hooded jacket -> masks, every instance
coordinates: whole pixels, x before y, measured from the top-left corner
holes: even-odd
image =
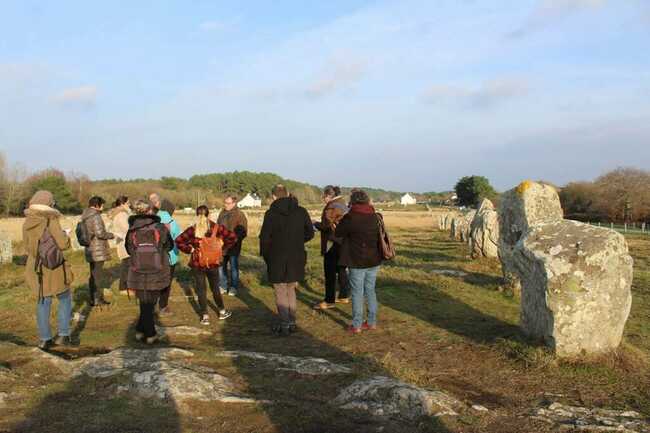
[[[309,214],[304,208],[300,207],[296,198],[291,196],[275,200],[265,214],[259,238],[260,242],[260,253],[266,262],[269,282],[273,284],[278,283],[286,283],[302,281],[304,278],[307,253],[303,245],[314,237],[314,231]]]
[[[86,225],[90,239],[90,243],[89,247],[85,247],[85,257],[87,262],[101,262],[110,260],[111,256],[108,240],[114,238],[113,234],[106,231],[103,219],[99,210],[92,208],[88,208],[82,213],[81,221]]]
[[[39,240],[40,240],[47,226],[59,249],[65,250],[70,247],[70,240],[61,227],[59,220],[61,214],[56,210],[47,206],[30,206],[25,212],[26,219],[23,224],[23,241],[28,258],[25,273],[25,278],[28,286],[38,294],[40,291],[39,278],[35,268]],[[46,268],[42,268],[42,297],[55,296],[68,290],[73,280],[72,270],[66,260],[64,265],[52,270]]]
[[[129,217],[129,230],[126,237],[126,249],[130,256],[136,253],[133,241],[133,236],[138,230],[152,226],[159,231],[160,237],[159,249],[163,257],[161,271],[155,274],[144,274],[136,272],[130,265],[127,280],[127,284],[128,288],[134,290],[157,291],[163,290],[171,284],[171,275],[170,264],[168,258],[168,253],[173,247],[173,241],[166,226],[160,223],[160,218],[155,215],[133,215]]]

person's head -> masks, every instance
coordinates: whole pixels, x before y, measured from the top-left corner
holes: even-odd
[[[119,196],[115,201],[113,204],[113,208],[120,208],[118,207],[128,208],[130,204],[129,200],[127,196]]]
[[[229,211],[233,209],[236,206],[238,199],[236,196],[232,195],[227,195],[224,200],[224,208]]]
[[[209,215],[209,210],[208,206],[204,205],[201,205],[196,208],[196,215],[199,217],[203,216],[207,218]]]
[[[289,195],[287,188],[282,184],[278,184],[273,187],[271,192],[272,194],[273,200],[276,200],[282,198],[288,197]]]
[[[161,199],[159,194],[155,193],[151,193],[149,196],[149,200],[153,205],[155,208],[160,209],[161,203]]]
[[[340,188],[338,186],[328,185],[323,189],[323,195],[322,197],[324,202],[327,203],[329,202],[336,197],[340,196],[341,192]]]
[[[99,211],[103,210],[104,204],[105,204],[105,200],[101,197],[97,196],[94,196],[89,199],[89,207],[95,209]]]
[[[165,211],[169,213],[170,216],[173,216],[175,210],[175,206],[170,200],[166,199],[162,199],[160,207],[160,209]]]
[[[134,211],[137,215],[152,215],[155,211],[153,203],[147,200],[138,200],[134,203],[133,207]]]
[[[32,196],[29,202],[29,206],[36,205],[52,207],[55,205],[54,195],[50,192],[45,190],[39,190]]]
[[[366,192],[361,189],[356,189],[351,192],[350,199],[350,205],[361,204],[370,204],[370,198]]]
[[[209,210],[206,205],[202,205],[196,208],[196,212],[197,218],[195,228],[195,238],[202,238],[206,234],[207,234],[210,229],[210,223],[208,218],[209,214]]]

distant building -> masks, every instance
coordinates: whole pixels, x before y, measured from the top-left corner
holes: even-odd
[[[261,207],[262,202],[260,198],[255,194],[254,193],[250,193],[245,196],[245,197],[238,201],[237,206],[240,208],[257,208]]]
[[[400,201],[401,205],[405,206],[410,205],[415,205],[417,202],[416,198],[415,198],[408,193],[403,196],[402,196]]]

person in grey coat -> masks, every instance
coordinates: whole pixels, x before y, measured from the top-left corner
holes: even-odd
[[[90,276],[88,285],[90,298],[89,303],[91,306],[102,305],[107,305],[111,303],[104,299],[103,292],[105,281],[104,263],[110,260],[111,256],[110,248],[108,240],[113,239],[114,235],[106,230],[104,222],[101,216],[104,207],[105,199],[94,195],[89,201],[89,207],[83,212],[81,221],[86,227],[90,243],[88,247],[85,247],[85,256],[90,268]]]

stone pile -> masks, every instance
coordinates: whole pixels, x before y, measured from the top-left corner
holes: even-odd
[[[500,222],[499,253],[505,275],[515,288],[521,287],[521,326],[524,333],[533,338],[542,340],[560,356],[603,353],[618,348],[631,305],[632,260],[624,236],[614,231],[564,219],[557,192],[552,186],[527,181],[502,195],[499,211]]]

